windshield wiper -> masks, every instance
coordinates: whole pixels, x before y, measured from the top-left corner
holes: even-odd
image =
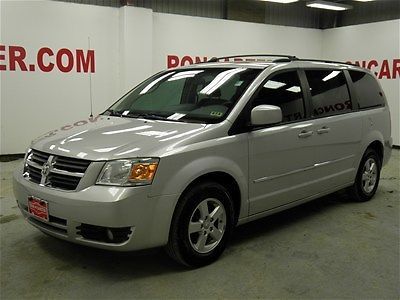
[[[151,113],[131,113],[124,115],[124,116],[136,118],[140,118],[156,120],[163,120],[172,121],[181,122],[183,121],[170,119],[168,117]]]
[[[166,116],[164,116],[152,113],[125,113],[125,111],[118,111],[110,109],[109,109],[104,112],[105,113],[106,113],[110,116],[124,117],[131,118],[141,118],[155,120],[162,120],[179,122],[183,122],[183,120],[178,120],[170,119]]]
[[[104,113],[108,113],[109,116],[113,116],[122,117],[123,115],[122,116],[123,111],[116,111],[111,109],[107,109]]]

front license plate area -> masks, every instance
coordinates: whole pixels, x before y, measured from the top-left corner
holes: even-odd
[[[45,221],[49,221],[48,204],[48,202],[38,198],[31,196],[29,197],[28,198],[28,210],[30,214],[40,219]]]

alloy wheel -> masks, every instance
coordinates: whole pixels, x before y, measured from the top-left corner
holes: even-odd
[[[224,206],[218,199],[213,198],[209,198],[200,202],[193,212],[190,219],[188,227],[188,233],[190,244],[194,250],[200,253],[207,253],[213,250],[220,242],[224,236],[226,224],[226,212]]]
[[[363,191],[367,194],[371,193],[374,189],[377,181],[378,173],[378,169],[376,161],[372,158],[369,158],[365,163],[364,165],[361,179]]]

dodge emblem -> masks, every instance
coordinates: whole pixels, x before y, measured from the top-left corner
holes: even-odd
[[[41,173],[43,177],[47,177],[49,175],[51,166],[48,162],[47,162],[43,165]]]

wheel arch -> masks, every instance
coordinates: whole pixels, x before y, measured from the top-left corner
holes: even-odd
[[[364,154],[367,149],[372,149],[376,151],[380,159],[381,165],[383,161],[384,151],[384,146],[380,140],[376,140],[372,142],[365,148]]]
[[[242,200],[240,187],[238,183],[233,176],[225,172],[221,171],[215,171],[209,172],[201,175],[190,182],[180,195],[180,199],[177,201],[180,201],[183,195],[196,185],[206,181],[212,181],[220,184],[226,188],[230,193],[230,195],[233,201],[235,216],[235,225],[238,220],[242,204]]]
[[[372,130],[367,134],[363,140],[360,148],[360,152],[357,166],[359,166],[364,155],[368,148],[369,149],[374,149],[378,154],[381,160],[381,164],[383,162],[385,153],[384,150],[384,142],[385,140],[383,135],[380,131],[376,130]]]

